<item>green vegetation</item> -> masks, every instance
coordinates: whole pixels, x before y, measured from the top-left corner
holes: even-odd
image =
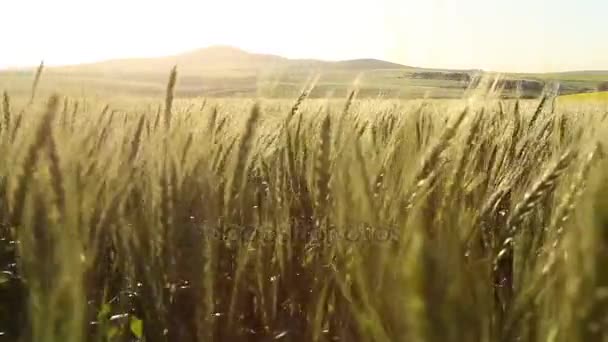
[[[608,101],[608,91],[601,92],[594,92],[581,94],[577,94],[564,96],[560,99],[567,101],[574,102],[584,102],[582,101],[589,102],[604,102]]]
[[[110,99],[47,95],[53,84],[43,75],[31,93],[13,96],[11,88],[3,94],[0,124],[0,337],[12,341],[319,341],[600,341],[608,339],[608,278],[603,268],[608,260],[608,161],[605,156],[608,116],[599,106],[582,113],[544,97],[537,101],[499,100],[497,92],[473,91],[466,100],[418,101],[359,99],[356,86],[341,100],[308,99],[315,81],[292,100],[194,99],[176,97],[182,81],[172,70],[163,101],[156,99]]]

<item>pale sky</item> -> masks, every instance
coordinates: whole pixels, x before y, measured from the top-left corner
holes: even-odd
[[[47,65],[69,64],[128,57],[164,56],[216,44],[232,45],[254,52],[277,54],[292,58],[315,58],[333,60],[360,58],[378,58],[413,66],[451,68],[481,68],[486,70],[531,72],[592,69],[608,69],[608,0],[298,0],[164,0],[4,0],[0,6],[0,67],[36,65],[43,59]]]

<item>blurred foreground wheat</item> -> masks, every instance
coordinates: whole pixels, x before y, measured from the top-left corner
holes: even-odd
[[[608,166],[604,153],[608,121],[601,109],[585,112],[552,107],[551,101],[521,102],[483,98],[470,102],[413,102],[357,100],[355,91],[341,103],[306,100],[306,91],[294,102],[241,100],[173,101],[176,73],[172,72],[163,108],[139,107],[125,112],[108,105],[61,97],[40,98],[18,107],[7,92],[3,94],[0,139],[0,304],[0,339],[30,341],[480,341],[599,341],[608,339],[608,274],[602,268],[608,260]]]

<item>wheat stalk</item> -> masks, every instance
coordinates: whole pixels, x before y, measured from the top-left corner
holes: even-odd
[[[433,169],[437,164],[441,155],[449,145],[456,133],[458,128],[468,113],[469,109],[467,108],[458,114],[451,124],[446,127],[439,138],[437,142],[430,150],[422,161],[421,166],[418,172],[414,178],[414,183],[416,184],[425,180],[431,173]]]
[[[230,185],[231,191],[230,193],[229,204],[234,204],[234,200],[237,198],[239,193],[242,189],[242,187],[248,160],[252,149],[257,125],[260,118],[260,108],[258,103],[255,103],[251,110],[250,115],[246,122],[244,131],[241,138],[237,152],[237,160],[231,179]]]
[[[13,226],[18,226],[21,220],[25,203],[25,199],[29,185],[34,174],[39,152],[52,134],[52,123],[57,111],[58,105],[58,96],[53,94],[50,98],[45,112],[42,117],[40,122],[34,133],[34,140],[26,151],[21,174],[17,180],[15,189],[11,197],[13,207],[10,221]]]
[[[512,237],[516,233],[526,216],[532,212],[538,203],[553,190],[556,185],[558,180],[567,168],[575,155],[575,153],[569,150],[562,154],[558,161],[544,173],[544,174],[537,182],[533,184],[530,191],[525,194],[521,202],[516,205],[507,221],[507,225],[509,228],[510,234]]]
[[[319,151],[318,151],[314,169],[316,182],[317,194],[316,203],[321,211],[325,211],[328,202],[329,196],[330,166],[331,140],[331,122],[329,113],[326,113],[321,126]]]
[[[177,68],[175,65],[171,70],[169,79],[166,90],[165,102],[164,113],[164,119],[165,127],[168,133],[171,126],[172,107],[174,96],[176,82],[177,76]]]
[[[10,132],[11,114],[10,103],[10,99],[8,94],[5,90],[3,93],[3,99],[2,108],[3,112],[4,122],[6,128],[6,132]]]
[[[143,129],[146,121],[145,119],[145,115],[141,115],[136,129],[135,134],[131,142],[131,146],[130,153],[128,159],[128,163],[131,164],[133,163],[135,159],[140,148],[142,137]]]
[[[36,71],[34,79],[31,90],[31,95],[30,99],[29,104],[32,104],[35,98],[36,93],[37,89],[41,76],[44,67],[44,63],[42,60]]]
[[[51,130],[47,139],[47,147],[48,157],[50,161],[50,165],[49,168],[52,181],[51,183],[55,193],[56,203],[57,208],[62,215],[65,215],[65,210],[66,194],[64,186],[64,179],[60,164],[60,159],[58,153],[57,148],[54,137]]]

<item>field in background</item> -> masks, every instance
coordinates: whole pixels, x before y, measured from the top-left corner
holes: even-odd
[[[564,96],[561,98],[567,102],[591,102],[608,103],[608,92],[591,92],[593,93],[577,94]]]
[[[528,101],[500,100],[499,93],[478,89],[464,99],[432,100],[366,99],[353,87],[330,99],[311,99],[311,87],[288,99],[258,99],[176,98],[175,90],[189,83],[172,75],[162,97],[129,95],[110,85],[105,95],[85,87],[82,93],[44,73],[33,82],[11,83],[1,99],[0,124],[0,340],[15,341],[339,341],[552,341],[557,342],[600,341],[608,338],[607,276],[604,269],[608,258],[608,188],[607,159],[608,113],[603,106],[591,105],[584,111],[548,97]]]
[[[59,86],[64,94],[89,98],[114,96],[161,97],[164,93],[167,70],[176,65],[180,68],[180,83],[175,90],[177,96],[190,98],[203,97],[241,97],[294,98],[299,95],[302,85],[319,74],[319,80],[309,96],[315,98],[345,98],[353,83],[357,82],[358,98],[445,99],[457,99],[467,95],[467,89],[477,88],[476,81],[481,74],[481,70],[447,70],[412,67],[374,59],[361,59],[335,62],[289,59],[278,56],[249,53],[232,47],[216,46],[168,57],[158,58],[116,60],[90,64],[49,68],[39,87],[41,92],[51,92]],[[561,95],[595,91],[600,83],[608,78],[607,72],[595,71],[584,71],[550,74],[505,74],[499,76],[504,79],[502,97],[539,98],[545,89],[553,87],[555,83],[561,84],[555,91]],[[27,96],[30,91],[32,76],[35,70],[24,70],[0,71],[0,85],[11,88],[13,94]],[[496,77],[491,73],[485,73],[491,78]]]

